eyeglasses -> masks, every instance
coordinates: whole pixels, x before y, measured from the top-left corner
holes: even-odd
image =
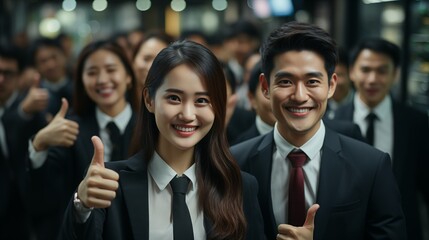
[[[0,75],[1,75],[6,79],[4,80],[9,80],[17,76],[18,72],[10,70],[8,70],[0,69]]]

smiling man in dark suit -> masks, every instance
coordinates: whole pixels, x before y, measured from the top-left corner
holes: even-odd
[[[422,239],[420,217],[420,212],[418,200],[418,192],[422,193],[427,205],[429,201],[429,181],[427,172],[429,171],[429,141],[428,137],[429,131],[429,121],[427,115],[395,101],[390,95],[390,91],[399,73],[400,57],[400,48],[389,41],[377,38],[362,40],[351,52],[351,69],[350,76],[356,88],[356,93],[352,102],[338,109],[335,115],[336,119],[351,121],[359,125],[363,133],[374,147],[388,153],[392,157],[393,169],[402,197],[402,202],[407,224],[407,231],[409,239]],[[376,118],[371,129],[367,117],[370,113],[375,114]]]
[[[265,224],[265,232],[268,239],[283,239],[294,230],[300,233],[310,229],[299,227],[304,224],[305,212],[316,203],[320,205],[315,218],[314,239],[406,239],[405,222],[401,206],[400,196],[392,171],[389,155],[361,142],[336,133],[326,128],[322,120],[329,99],[335,92],[337,77],[334,71],[337,59],[336,45],[328,33],[316,26],[303,23],[291,22],[283,25],[272,32],[262,47],[262,73],[260,79],[265,97],[269,99],[277,122],[272,132],[244,142],[232,147],[232,152],[243,170],[253,174],[259,182],[259,201]],[[295,156],[303,157],[304,163],[302,167],[291,164]]]

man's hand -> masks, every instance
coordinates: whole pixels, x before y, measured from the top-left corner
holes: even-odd
[[[112,201],[116,196],[116,191],[119,185],[118,183],[119,177],[118,173],[112,170],[105,168],[104,163],[104,146],[100,138],[93,136],[91,139],[93,143],[94,149],[94,154],[89,168],[87,173],[85,177],[79,185],[78,190],[78,197],[87,208],[106,208],[110,206]]]
[[[36,151],[43,151],[47,149],[52,146],[61,146],[68,147],[72,146],[77,138],[79,131],[79,126],[77,122],[70,120],[66,119],[65,116],[68,110],[68,102],[64,97],[62,100],[62,105],[59,111],[48,125],[39,131],[36,135],[33,141],[33,146]]]
[[[39,87],[40,79],[40,75],[36,75],[39,76],[35,79],[26,96],[22,102],[21,107],[24,113],[28,114],[30,115],[35,113],[44,111],[47,107],[49,102],[49,95],[48,90]]]
[[[307,213],[307,216],[304,225],[301,227],[297,227],[287,224],[280,224],[278,228],[279,233],[276,238],[278,240],[313,240],[314,222],[315,216],[319,206],[318,204],[314,204],[314,205],[310,207]]]

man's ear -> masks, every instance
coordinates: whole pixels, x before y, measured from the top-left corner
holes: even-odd
[[[269,86],[268,81],[263,73],[261,73],[259,77],[259,82],[261,86],[261,90],[263,95],[264,95],[265,98],[270,99],[269,88]]]
[[[146,87],[143,91],[144,102],[146,107],[147,108],[149,112],[153,113],[154,111],[154,102],[149,93],[149,91]]]
[[[334,94],[336,89],[337,83],[337,77],[336,73],[333,73],[332,77],[331,78],[329,83],[328,94],[328,99],[332,97]]]

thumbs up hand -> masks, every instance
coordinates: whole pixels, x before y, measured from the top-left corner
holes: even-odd
[[[90,165],[86,175],[79,185],[78,190],[78,197],[87,208],[105,208],[111,206],[111,202],[116,196],[116,190],[118,189],[118,185],[119,175],[115,171],[108,169],[104,167],[104,146],[100,138],[93,136],[91,139],[93,143],[94,149],[94,154]]]
[[[307,212],[307,216],[304,225],[301,227],[297,227],[287,224],[280,224],[278,228],[279,233],[276,238],[278,240],[312,240],[313,238],[314,226],[314,221],[316,213],[319,207],[319,205],[318,204],[314,204],[309,208]]]
[[[52,146],[59,146],[68,147],[72,146],[77,138],[79,131],[79,126],[77,122],[64,118],[68,110],[68,104],[67,100],[63,97],[61,107],[59,111],[55,116],[50,123],[38,132],[33,140],[33,146],[36,151],[42,151],[47,149]]]
[[[40,83],[40,75],[38,74],[35,78],[33,84],[30,88],[26,96],[22,102],[21,105],[22,110],[27,114],[31,114],[44,111],[48,105],[49,101],[49,95],[48,90],[39,87]]]

